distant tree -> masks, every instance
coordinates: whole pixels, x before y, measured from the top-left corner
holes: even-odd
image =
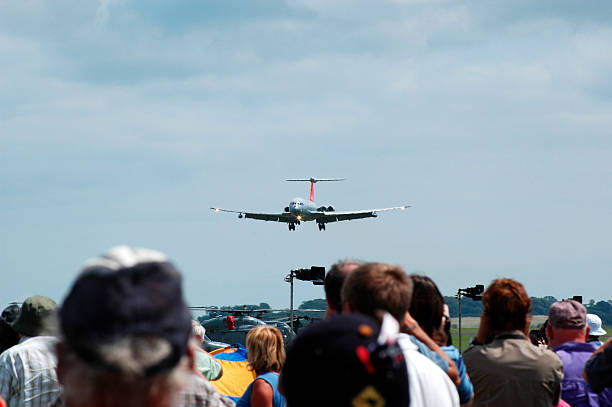
[[[595,314],[599,316],[602,320],[602,326],[612,326],[612,301],[600,301],[592,305],[590,303],[586,306],[588,314],[589,313]]]
[[[327,304],[325,299],[312,299],[314,300],[309,300],[302,302],[298,309],[309,309],[326,310],[327,308]]]
[[[478,317],[481,315],[483,307],[481,301],[475,301],[469,298],[462,298],[461,305],[462,317]],[[451,317],[458,317],[458,301],[456,297],[444,296],[444,301],[449,307]]]
[[[531,297],[532,303],[532,315],[547,315],[550,307],[553,303],[557,301],[556,297],[548,296],[539,298],[537,297]]]
[[[261,309],[271,309],[270,305],[268,303],[262,302],[260,303],[258,308]]]

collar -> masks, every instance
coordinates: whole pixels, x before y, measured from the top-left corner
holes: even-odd
[[[560,350],[571,351],[587,351],[592,352],[596,350],[598,346],[594,343],[584,342],[569,341],[561,344],[553,348],[555,352]]]
[[[506,331],[499,334],[495,336],[494,340],[517,339],[521,339],[525,340],[527,339],[523,332],[518,330],[512,330],[510,331]]]

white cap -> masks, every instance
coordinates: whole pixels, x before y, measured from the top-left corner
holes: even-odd
[[[601,327],[602,323],[600,317],[594,314],[587,314],[587,323],[590,328],[590,331],[589,335],[594,336],[598,336],[605,335],[607,332]]]

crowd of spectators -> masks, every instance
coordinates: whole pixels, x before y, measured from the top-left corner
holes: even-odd
[[[504,278],[494,280],[485,290],[479,331],[463,355],[452,344],[449,309],[433,279],[422,275],[407,275],[400,266],[347,259],[332,266],[325,279],[325,296],[329,308],[323,320],[301,330],[285,352],[282,335],[275,327],[257,326],[246,337],[248,364],[255,377],[236,405],[258,407],[345,406],[537,406],[612,407],[612,338],[602,344],[599,338],[606,333],[598,316],[586,313],[585,306],[573,300],[558,301],[550,306],[547,322],[530,336],[531,300],[521,282]],[[184,407],[234,406],[234,401],[218,393],[211,383],[224,375],[220,362],[201,348],[205,330],[190,314],[183,300],[181,275],[162,252],[119,246],[86,262],[59,307],[51,298],[36,295],[28,298],[19,306],[11,303],[1,314],[0,329],[0,407]]]

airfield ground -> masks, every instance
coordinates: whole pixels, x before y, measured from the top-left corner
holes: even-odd
[[[468,347],[473,337],[475,337],[477,333],[480,321],[480,317],[462,317],[462,351]],[[451,318],[451,332],[453,339],[453,343],[458,349],[459,345],[459,341],[458,318]],[[536,329],[540,327],[543,322],[547,319],[547,315],[533,315],[532,320],[531,329]],[[602,337],[603,342],[612,336],[612,327],[604,327],[608,334]]]

